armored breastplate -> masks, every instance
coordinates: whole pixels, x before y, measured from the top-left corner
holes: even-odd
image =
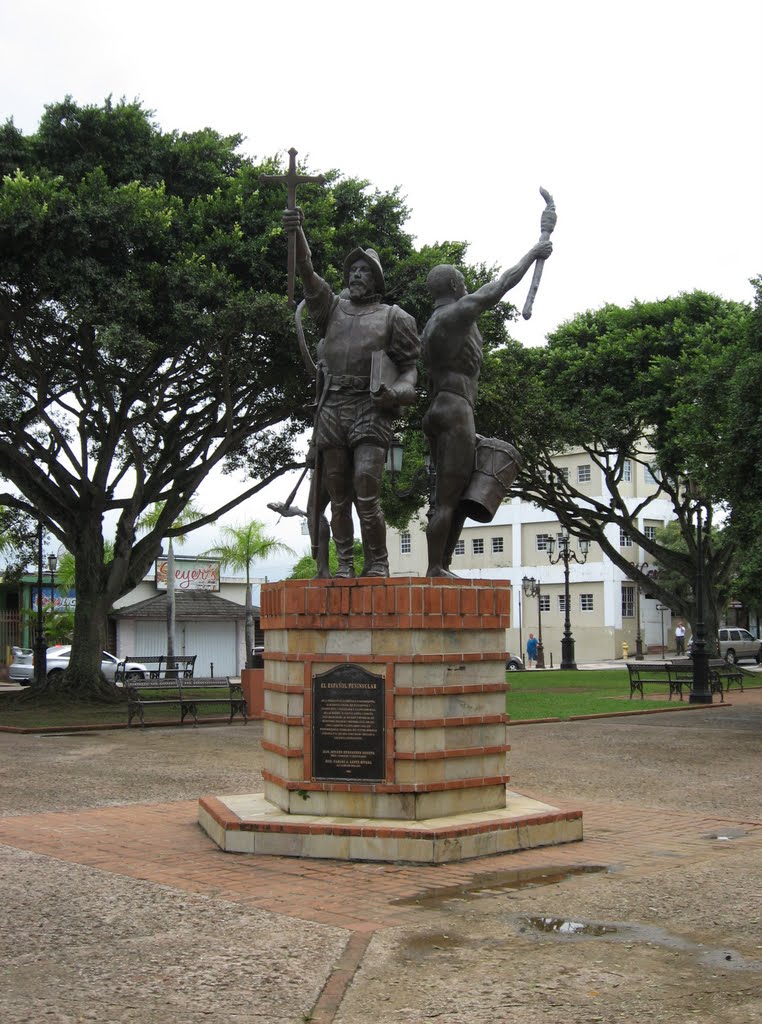
[[[372,352],[386,348],[390,335],[391,307],[378,303],[363,306],[341,298],[333,311],[325,336],[325,343],[322,355],[328,370],[332,375],[351,375],[368,377],[370,373]]]

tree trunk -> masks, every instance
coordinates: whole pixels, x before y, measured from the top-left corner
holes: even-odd
[[[93,517],[97,525],[83,524],[76,553],[76,602],[71,656],[68,669],[63,675],[56,674],[40,686],[31,686],[29,694],[32,699],[40,696],[87,700],[120,700],[120,695],[116,687],[103,676],[101,669],[102,654],[107,632],[107,612],[111,605],[111,597],[107,590],[103,562],[103,542],[100,517]]]
[[[705,646],[707,657],[712,658],[719,658],[718,642],[720,613],[711,581],[705,580],[703,590],[703,621]],[[697,636],[698,620],[697,606],[695,600],[691,605],[688,618],[691,624],[693,644],[695,646]]]

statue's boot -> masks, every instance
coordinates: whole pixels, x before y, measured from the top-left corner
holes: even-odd
[[[386,528],[384,518],[377,498],[358,498],[357,503],[357,509],[362,531],[364,560],[362,576],[367,577],[386,577],[390,576],[386,538]]]
[[[336,547],[338,559],[338,567],[334,577],[338,578],[355,578],[354,559],[354,537],[352,532],[347,537],[346,535],[338,536],[334,535],[334,542]]]

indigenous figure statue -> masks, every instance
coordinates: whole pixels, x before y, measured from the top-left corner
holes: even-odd
[[[479,466],[478,451],[490,465],[496,460],[502,464],[494,475],[502,482],[505,494],[520,465],[517,451],[504,442],[479,438],[475,431],[474,408],[482,359],[483,340],[477,325],[477,318],[496,303],[522,279],[535,262],[549,258],[553,245],[548,239],[555,223],[555,208],[550,200],[543,215],[541,240],[513,267],[507,270],[496,280],[468,294],[461,271],[450,265],[437,265],[428,275],[427,284],[434,302],[434,310],[421,335],[424,362],[427,370],[430,405],[422,423],[436,471],[435,501],[427,529],[428,562],[427,577],[454,576],[449,568],[455,546],[467,516],[489,522],[500,499],[482,515],[474,515],[474,502],[469,500],[469,486],[485,469]]]
[[[317,356],[317,403],[315,417],[315,462],[311,500],[320,506],[320,497],[325,491],[331,503],[331,529],[339,557],[338,577],[354,577],[352,507],[354,503],[360,523],[364,558],[363,576],[389,576],[385,521],[380,505],[381,478],[392,433],[392,424],[401,407],[415,402],[416,362],[420,349],[415,320],[400,308],[381,302],[385,289],[383,271],[376,251],[357,247],[347,256],[344,266],[345,290],[338,296],[314,270],[299,208],[285,210],[282,222],[294,244],[296,268],[302,280],[307,307],[322,337]]]

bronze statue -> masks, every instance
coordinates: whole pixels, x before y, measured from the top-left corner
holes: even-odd
[[[552,199],[544,192],[548,201],[541,225],[541,240],[513,267],[472,294],[467,292],[463,276],[456,267],[448,265],[437,265],[428,275],[427,284],[434,302],[434,310],[421,335],[424,362],[427,368],[430,405],[422,423],[436,471],[435,500],[427,529],[428,567],[426,575],[431,577],[454,576],[449,568],[455,546],[467,517],[472,514],[474,504],[466,499],[470,482],[480,466],[475,465],[479,439],[475,431],[474,408],[482,359],[483,340],[476,323],[479,316],[502,299],[506,292],[516,285],[536,261],[548,259],[553,245],[548,239],[555,223],[556,215]],[[518,452],[505,442],[487,441],[486,457],[493,461],[494,446],[500,446],[505,480],[511,480],[517,470]],[[489,522],[493,509],[479,519]]]
[[[316,459],[313,492],[317,500],[325,488],[331,501],[331,529],[339,557],[338,577],[354,577],[352,507],[354,502],[361,528],[364,559],[363,576],[389,576],[385,521],[380,505],[381,478],[392,433],[392,424],[401,407],[415,402],[416,362],[420,349],[415,320],[399,307],[382,303],[385,286],[380,259],[373,249],[356,248],[347,256],[344,266],[345,290],[337,296],[313,268],[300,209],[287,209],[283,216],[283,226],[293,240],[296,267],[302,280],[308,309],[323,339],[317,351],[318,395],[315,422]]]

